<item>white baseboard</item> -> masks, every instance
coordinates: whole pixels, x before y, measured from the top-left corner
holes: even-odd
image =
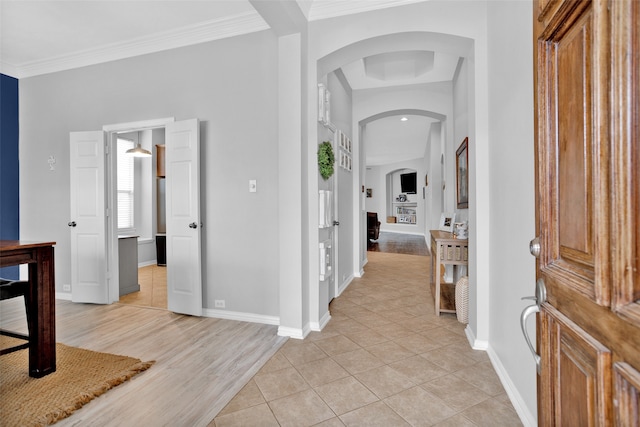
[[[487,350],[488,355],[495,370],[509,398],[520,419],[525,427],[534,427],[538,425],[536,415],[531,412],[509,376],[500,359],[495,352],[490,346]]]
[[[488,348],[488,341],[478,340],[468,324],[466,328],[465,328],[465,333],[467,337],[469,343],[471,347],[475,350],[481,350],[486,351]]]
[[[154,259],[154,260],[143,261],[143,262],[138,263],[138,268],[140,268],[151,265],[155,265],[157,264],[157,260]]]
[[[310,322],[310,330],[313,331],[320,331],[324,328],[331,318],[330,313],[328,310],[319,321],[320,322]]]
[[[277,335],[297,339],[304,339],[310,332],[310,327],[307,323],[304,328],[293,328],[289,327],[279,326]]]
[[[486,351],[495,370],[510,400],[520,419],[525,427],[533,427],[537,426],[536,416],[530,412],[520,394],[510,378],[507,372],[496,353],[489,345],[487,341],[477,340],[471,328],[467,325],[465,332],[469,343],[473,349],[478,350]]]
[[[235,312],[231,311],[203,308],[203,316],[206,317],[242,321],[254,323],[258,323],[272,325],[279,325],[280,321],[279,317],[275,316],[258,315],[251,313]]]
[[[334,297],[337,297],[341,295],[347,288],[351,283],[355,277],[352,275],[347,278],[346,279],[342,284],[338,286],[338,294]]]
[[[56,292],[55,295],[55,299],[71,301],[72,297],[72,294],[68,292]]]
[[[363,277],[365,272],[364,273],[364,268],[368,263],[368,259],[369,258],[365,257],[364,261],[363,261],[361,266],[360,267],[357,277],[361,278]]]
[[[399,234],[412,235],[420,236],[424,236],[426,235],[422,232],[415,232],[403,230],[398,230],[385,228],[381,228],[380,231],[383,232],[387,232]],[[410,224],[396,223],[392,223],[390,224],[394,224],[402,226],[407,225],[412,225]]]

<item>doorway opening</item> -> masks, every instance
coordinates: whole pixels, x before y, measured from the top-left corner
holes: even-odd
[[[112,289],[118,302],[137,306],[167,309],[166,236],[166,169],[164,164],[165,136],[164,119],[147,123],[117,125],[108,133],[109,151],[114,154],[107,170],[110,175],[112,202],[117,215],[114,215],[115,222],[110,220],[111,230],[109,239],[117,252],[114,261],[118,263],[118,290]],[[134,157],[126,153],[127,149],[138,145],[152,154],[147,157]]]
[[[118,132],[164,128],[167,178],[166,190],[166,215],[167,309],[177,313],[201,316],[203,311],[202,296],[202,264],[200,200],[200,124],[198,119],[189,119],[176,122],[173,118],[104,126],[102,131],[70,132],[71,162],[71,210],[84,218],[80,228],[76,222],[70,223],[72,242],[72,301],[108,304],[119,301],[120,287],[120,263],[128,260],[136,282],[138,259],[136,249],[131,250],[131,257],[121,256],[120,240],[133,240],[132,235],[125,239],[119,239],[117,218],[118,194],[116,183],[117,175],[117,158],[114,154]]]

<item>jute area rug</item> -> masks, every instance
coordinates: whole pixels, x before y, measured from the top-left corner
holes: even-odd
[[[138,359],[129,357],[97,352],[68,346],[58,343],[57,348],[56,372],[39,379],[28,377],[28,349],[0,356],[0,426],[46,426],[67,417],[93,399],[150,367],[154,362],[142,362]]]

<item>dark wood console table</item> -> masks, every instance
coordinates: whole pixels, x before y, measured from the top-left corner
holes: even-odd
[[[54,242],[30,242],[10,240],[0,240],[0,266],[3,267],[22,264],[28,264],[29,287],[30,296],[28,330],[29,334],[29,376],[37,378],[42,377],[56,371],[55,309],[55,297]]]

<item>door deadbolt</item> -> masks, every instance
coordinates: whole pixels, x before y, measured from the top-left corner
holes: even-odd
[[[536,237],[530,241],[529,249],[531,254],[532,255],[537,258],[540,256],[541,250],[540,240],[539,237]]]

